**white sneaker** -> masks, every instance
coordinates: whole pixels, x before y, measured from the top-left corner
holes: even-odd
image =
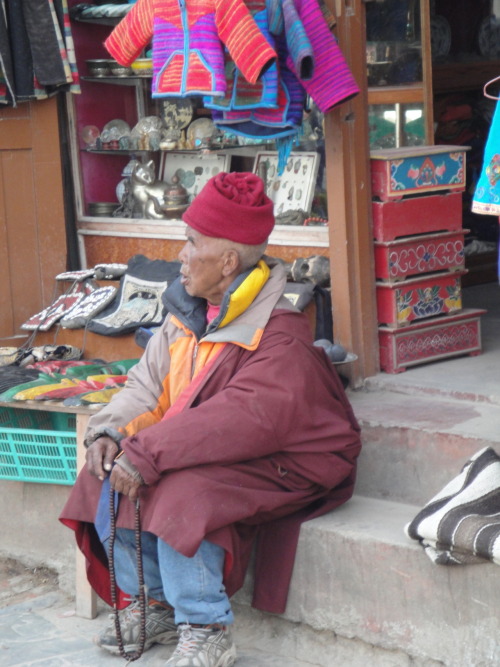
[[[222,628],[211,626],[194,627],[187,624],[179,625],[179,642],[172,656],[166,663],[166,667],[232,667],[236,660],[236,649],[232,639],[230,630],[226,627]]]
[[[166,644],[175,642],[177,638],[177,628],[174,618],[174,612],[172,608],[152,600],[146,606],[146,636],[144,650],[148,650],[154,643]],[[134,598],[129,606],[119,612],[120,624],[122,634],[124,650],[128,653],[140,650],[140,609],[139,600]],[[110,624],[93,640],[99,647],[113,654],[120,654],[114,621],[114,612],[110,616]]]

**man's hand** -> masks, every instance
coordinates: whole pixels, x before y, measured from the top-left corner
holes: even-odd
[[[115,465],[111,473],[110,482],[111,487],[116,491],[128,497],[133,503],[138,499],[138,491],[143,482],[127,472],[119,465]]]
[[[86,452],[86,464],[90,474],[96,476],[102,481],[111,471],[113,462],[119,450],[118,446],[112,438],[105,436],[101,436],[90,445]]]

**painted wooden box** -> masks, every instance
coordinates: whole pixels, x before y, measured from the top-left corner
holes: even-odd
[[[449,232],[409,237],[386,243],[375,242],[374,247],[376,279],[387,281],[400,281],[406,278],[438,271],[454,271],[463,270],[465,265],[464,248],[464,237],[467,230],[456,232]]]
[[[372,195],[386,201],[393,199],[400,199],[404,196],[442,191],[463,191],[465,187],[465,175],[466,147],[460,146],[418,146],[401,148],[375,150],[370,153],[371,165]]]
[[[414,235],[444,231],[456,231],[462,229],[462,193],[446,193],[437,195],[430,195],[405,198],[398,201],[376,201],[372,203],[373,233],[375,240],[383,242]]]
[[[393,283],[376,282],[376,292],[378,319],[379,324],[395,327],[403,327],[414,321],[459,311],[462,307],[461,276],[467,271],[458,271],[446,273],[433,273]]]
[[[382,370],[388,373],[397,373],[405,371],[409,367],[465,354],[478,355],[481,351],[481,326],[480,317],[487,311],[476,309],[465,309],[458,313],[434,318],[421,322],[415,323],[403,328],[379,327],[380,362]]]

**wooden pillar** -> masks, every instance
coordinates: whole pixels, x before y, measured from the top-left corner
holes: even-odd
[[[339,43],[361,91],[355,98],[325,115],[326,174],[334,328],[335,340],[358,355],[358,360],[341,372],[348,374],[353,387],[360,386],[365,378],[378,372],[379,366],[371,206],[371,186],[369,156],[367,88],[365,45],[366,36],[364,7],[361,0],[337,0],[333,9],[337,17],[336,33]]]

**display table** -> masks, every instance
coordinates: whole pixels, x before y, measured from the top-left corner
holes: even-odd
[[[85,449],[83,444],[84,436],[90,416],[102,407],[101,405],[68,407],[54,401],[24,401],[4,402],[0,401],[0,407],[32,411],[67,413],[75,415],[76,419],[76,460],[77,472],[85,465]],[[97,616],[97,598],[95,593],[88,582],[86,572],[86,564],[84,555],[77,548],[76,553],[76,569],[75,592],[76,614],[82,617],[91,619]]]

